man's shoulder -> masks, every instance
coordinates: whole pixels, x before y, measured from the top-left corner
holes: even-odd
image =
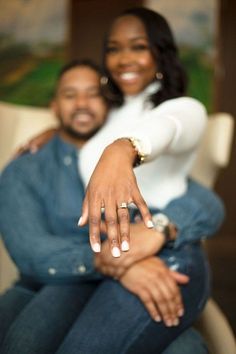
[[[47,166],[50,165],[55,158],[55,143],[52,138],[52,140],[40,149],[35,153],[33,154],[29,152],[26,153],[11,161],[4,169],[1,176],[2,178],[5,177],[16,176],[16,174],[19,179],[22,176],[31,176],[29,175],[35,172],[38,173],[44,169],[45,163],[47,163]]]

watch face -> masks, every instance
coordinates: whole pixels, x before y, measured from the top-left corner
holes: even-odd
[[[163,227],[168,226],[169,222],[169,221],[168,217],[165,214],[159,213],[155,214],[154,214],[152,218],[153,220],[154,225],[156,226]]]

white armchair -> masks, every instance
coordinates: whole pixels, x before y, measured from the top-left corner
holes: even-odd
[[[57,124],[56,118],[46,109],[25,107],[2,103],[0,101],[0,170],[11,157],[17,147],[35,135],[50,127],[55,127]],[[229,115],[225,113],[219,113],[210,117],[207,130],[199,150],[196,162],[192,171],[192,176],[205,185],[212,188],[215,182],[219,169],[227,166],[229,160],[233,133],[233,118]],[[235,338],[226,318],[215,302],[210,298],[197,325],[208,343],[211,354],[236,354],[236,349]],[[17,276],[17,270],[10,260],[3,245],[0,242],[0,292],[9,287]]]

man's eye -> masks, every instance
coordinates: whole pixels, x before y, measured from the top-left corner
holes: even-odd
[[[72,99],[76,96],[75,95],[68,93],[69,94],[64,94],[62,97],[66,99]]]
[[[89,96],[89,97],[94,98],[102,96],[101,95],[101,93],[99,92],[92,92],[94,93],[90,93]]]

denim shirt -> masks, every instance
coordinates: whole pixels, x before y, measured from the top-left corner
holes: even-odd
[[[77,222],[80,215],[84,194],[84,188],[78,170],[78,151],[74,146],[64,142],[59,136],[55,136],[52,140],[34,155],[26,154],[11,162],[3,172],[0,179],[0,231],[7,249],[22,275],[44,283],[53,282],[68,282],[97,279],[102,277],[94,268],[93,254],[88,239],[88,227],[78,227]],[[162,211],[177,225],[179,232],[174,247],[180,247],[184,244],[197,241],[214,233],[222,222],[224,214],[223,206],[220,200],[214,193],[190,180],[188,191],[184,196],[173,201]]]

